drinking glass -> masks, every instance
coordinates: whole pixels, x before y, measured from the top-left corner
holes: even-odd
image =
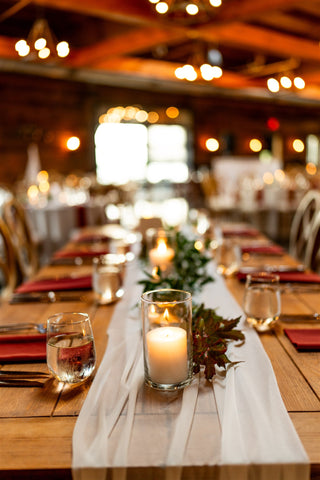
[[[86,380],[94,372],[96,361],[95,346],[90,319],[87,313],[63,312],[49,317],[47,321],[47,364],[50,371],[57,380],[71,384],[79,384]]]
[[[243,303],[243,308],[247,318],[247,322],[259,332],[264,332],[269,330],[274,326],[278,319],[281,311],[281,302],[279,284],[279,275],[262,272],[255,274],[247,275]]]
[[[215,256],[217,271],[219,273],[226,277],[230,277],[237,272],[240,266],[241,260],[241,251],[239,246],[234,240],[230,239],[223,239],[217,246]]]
[[[103,256],[94,258],[93,261],[92,286],[95,298],[98,304],[103,305],[109,304],[114,302],[122,297],[124,293],[123,284],[125,259],[124,255],[113,254],[103,255]]]
[[[147,385],[160,390],[174,390],[182,388],[191,382],[193,369],[192,360],[192,298],[189,292],[171,289],[163,289],[144,293],[141,298],[143,333],[144,363],[145,381]]]

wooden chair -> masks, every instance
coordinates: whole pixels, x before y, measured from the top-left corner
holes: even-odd
[[[15,198],[12,198],[3,205],[3,218],[9,230],[18,266],[23,280],[27,279],[34,275],[38,269],[39,265],[37,248],[32,236],[31,230],[27,221],[23,207]]]
[[[12,293],[17,284],[17,280],[16,261],[15,254],[8,227],[7,226],[4,221],[0,218],[0,279],[1,288],[0,297],[4,299],[8,299]]]
[[[317,214],[320,210],[320,191],[316,190],[309,190],[304,196],[301,201],[293,218],[290,230],[289,247],[289,253],[297,259],[304,262],[306,254],[306,247],[311,234],[313,222]]]
[[[305,266],[315,272],[320,273],[320,210],[314,219],[309,237],[306,247]]]

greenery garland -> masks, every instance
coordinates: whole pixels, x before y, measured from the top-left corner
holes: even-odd
[[[203,367],[206,380],[211,380],[216,373],[216,368],[221,367],[226,369],[228,365],[234,365],[227,356],[227,349],[230,341],[245,341],[244,334],[236,328],[241,318],[226,319],[216,313],[216,309],[205,308],[204,304],[198,305],[193,302],[192,323],[193,351],[193,367],[194,373],[198,373]],[[172,268],[168,275],[159,268],[152,274],[145,272],[147,278],[140,281],[144,292],[159,289],[168,288],[188,291],[193,295],[200,292],[205,284],[215,281],[207,272],[207,265],[211,259],[205,246],[203,250],[196,249],[194,240],[188,238],[181,232],[177,232],[175,239],[175,254]]]

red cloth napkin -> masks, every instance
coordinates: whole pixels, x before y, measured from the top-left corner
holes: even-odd
[[[110,251],[107,247],[102,249],[96,250],[64,250],[56,252],[53,257],[54,259],[65,258],[86,257],[96,257],[110,253]]]
[[[100,234],[84,234],[75,238],[74,241],[76,243],[85,243],[104,242],[109,242],[113,240],[111,236]]]
[[[241,247],[242,254],[243,253],[248,253],[266,255],[271,255],[280,256],[284,254],[284,250],[281,246],[275,245],[265,245],[263,246],[255,246]]]
[[[301,271],[293,272],[279,272],[275,271],[271,273],[279,275],[280,282],[289,283],[293,282],[294,283],[320,283],[320,275],[313,273],[299,272]],[[242,273],[244,272],[238,271],[237,277],[241,282],[246,280],[247,273]]]
[[[222,229],[223,236],[226,237],[238,236],[241,237],[255,237],[259,236],[259,231],[255,229],[251,229],[239,228],[231,229],[225,228],[227,229]]]
[[[284,331],[292,343],[296,348],[296,349],[300,351],[307,350],[311,351],[312,350],[320,350],[320,329],[285,329]]]
[[[92,289],[92,278],[90,274],[86,276],[72,277],[68,277],[56,279],[41,279],[32,281],[28,281],[19,286],[15,291],[16,293],[39,292],[54,291],[71,290]]]
[[[46,334],[26,335],[18,335],[0,335],[0,361],[3,362],[34,361],[46,361]]]

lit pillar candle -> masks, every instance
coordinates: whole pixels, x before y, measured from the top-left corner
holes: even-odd
[[[170,247],[167,246],[166,242],[162,239],[160,239],[157,246],[149,251],[149,257],[150,261],[153,266],[159,266],[161,270],[166,270],[170,264],[174,256],[174,250]]]
[[[146,336],[148,355],[150,377],[153,382],[164,384],[172,384],[181,382],[187,379],[188,373],[187,335],[185,330],[179,327],[161,327],[149,331]]]

